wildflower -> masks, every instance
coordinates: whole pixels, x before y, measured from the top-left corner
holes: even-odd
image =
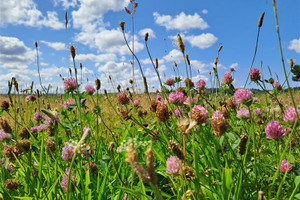
[[[69,99],[65,101],[64,100],[63,107],[68,110],[69,108],[70,110],[69,106],[71,105],[74,105],[75,103],[76,102],[72,99]]]
[[[129,200],[127,193],[125,193],[123,198],[121,199],[124,200]]]
[[[7,120],[3,118],[0,118],[0,128],[1,126],[3,130],[7,133],[12,133],[12,129]]]
[[[7,100],[3,100],[0,105],[0,109],[1,108],[4,110],[8,111],[10,105],[8,101]]]
[[[255,116],[261,116],[262,114],[261,110],[258,108],[256,109],[254,109],[253,112]]]
[[[229,100],[226,105],[227,108],[230,109],[235,110],[237,106],[237,103],[235,99],[233,98],[229,99]]]
[[[267,133],[266,136],[267,139],[279,139],[285,137],[286,134],[285,133],[282,125],[280,125],[278,121],[275,121],[274,120],[270,121],[266,126],[265,131]]]
[[[17,141],[20,143],[18,145],[17,143],[17,148],[21,149],[19,150],[21,151],[25,150],[23,151],[26,152],[26,153],[30,151],[30,146],[31,148],[32,141],[24,139],[22,140]],[[20,144],[20,148],[19,146]]]
[[[260,100],[256,97],[253,97],[252,100],[254,102],[258,102]]]
[[[191,79],[187,78],[186,80],[185,78],[185,84],[187,89],[189,85],[190,88],[192,88],[194,87],[194,84]]]
[[[283,118],[284,121],[288,121],[292,123],[296,121],[297,119],[297,115],[296,111],[294,107],[289,107],[285,110]],[[300,120],[300,115],[299,118]]]
[[[178,119],[181,118],[184,113],[185,112],[181,109],[180,105],[174,112],[175,112],[175,115]]]
[[[76,88],[77,90],[77,85],[76,80],[72,77],[67,77],[69,78],[65,78],[64,81],[64,90],[67,92],[71,92],[75,90]]]
[[[49,115],[46,115],[44,116],[45,122],[46,125],[49,126],[53,125],[55,121],[60,121],[60,120],[57,113],[55,111],[51,111],[50,110]]]
[[[9,172],[12,171],[13,167],[11,163],[9,162],[8,161],[6,168]]]
[[[241,119],[243,118],[247,119],[245,118],[250,118],[250,114],[248,109],[242,108],[238,111],[237,112],[237,117]]]
[[[288,160],[283,159],[281,163],[280,170],[280,172],[286,172],[287,171],[288,172],[292,170],[292,168],[291,164],[286,161]]]
[[[42,125],[32,127],[30,128],[30,132],[35,133],[39,131],[44,131],[47,127],[48,126],[44,124],[40,124]]]
[[[205,88],[206,84],[207,83],[203,80],[201,78],[196,84],[197,88],[202,90],[203,89]]]
[[[225,119],[223,115],[220,111],[215,111],[213,114],[213,115],[211,119],[211,124],[214,134],[218,136],[219,137],[226,131],[228,124]]]
[[[157,102],[158,101],[162,101],[162,96],[158,94],[156,97]]]
[[[175,84],[175,80],[173,78],[169,78],[168,80],[167,78],[166,85],[170,86],[173,86]]]
[[[122,91],[122,92],[118,94],[118,103],[124,105],[129,104],[129,99],[126,94],[125,91]]]
[[[258,68],[252,68],[250,72],[250,75],[251,81],[256,81],[260,80],[260,73]]]
[[[234,97],[236,101],[236,102],[241,103],[246,103],[246,101],[250,101],[252,98],[252,92],[250,90],[246,89],[239,89],[234,93]]]
[[[171,103],[176,104],[180,104],[184,102],[185,98],[184,94],[181,92],[173,92],[168,96],[170,97],[168,97]]]
[[[225,72],[223,76],[222,83],[223,84],[229,84],[233,82],[233,80],[232,76],[230,72]]]
[[[235,68],[234,67],[230,67],[230,71],[233,72],[235,71]]]
[[[74,174],[72,177],[73,172],[68,169],[67,170],[66,168],[65,173],[61,182],[61,186],[64,192],[66,193],[68,192],[68,188],[69,176],[71,179],[71,186],[74,187],[74,185],[72,184],[76,183],[76,179]],[[71,172],[71,176],[70,174]]]
[[[134,100],[133,105],[136,107],[140,106],[139,105],[139,101],[138,100]]]
[[[203,107],[199,105],[195,105],[192,109],[192,120],[196,121],[198,124],[207,123],[208,121],[208,111]]]
[[[90,95],[91,95],[95,92],[95,88],[91,85],[87,85],[85,88],[85,92],[86,92]]]
[[[4,139],[11,138],[12,137],[10,133],[6,133],[3,129],[0,129],[0,141],[3,141]]]
[[[80,100],[81,105],[83,105],[84,106],[86,102],[86,99],[84,98]]]
[[[74,153],[75,147],[68,144],[66,145],[62,148],[62,159],[66,161],[71,161],[73,156],[74,156]]]
[[[8,189],[9,190],[15,190],[19,187],[20,183],[20,181],[16,179],[6,179],[5,182],[4,187]]]
[[[33,117],[33,120],[37,122],[39,122],[43,120],[44,118],[43,114],[39,112],[36,112]]]
[[[152,112],[156,112],[158,103],[156,100],[151,100],[150,105],[150,109]]]
[[[29,95],[26,97],[26,101],[31,101],[32,102],[36,100],[36,97],[33,95]]]
[[[169,111],[167,105],[163,104],[165,103],[160,102],[157,104],[156,113],[156,117],[157,117],[159,121],[164,122],[168,120],[169,118]]]
[[[276,89],[280,90],[281,88],[281,84],[278,82],[274,82],[272,85],[274,89]]]
[[[188,97],[184,103],[186,105],[190,105],[190,97]],[[197,98],[193,98],[192,96],[192,102],[191,100],[192,104],[192,105],[197,103]]]
[[[167,159],[166,163],[167,167],[166,166],[166,171],[167,173],[176,174],[180,174],[180,166],[181,162],[180,159],[175,156],[171,156]]]

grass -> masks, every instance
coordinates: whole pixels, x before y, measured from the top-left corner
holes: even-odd
[[[64,94],[58,95],[30,90],[25,94],[19,93],[17,80],[13,79],[9,84],[9,94],[0,96],[0,125],[1,151],[0,198],[7,199],[237,199],[300,199],[299,187],[300,181],[300,140],[299,117],[300,91],[293,91],[289,86],[287,75],[286,80],[288,93],[273,83],[272,77],[267,80],[261,75],[254,80],[249,71],[250,80],[265,92],[251,94],[249,90],[244,90],[239,98],[238,93],[242,91],[234,88],[231,77],[233,72],[228,73],[220,83],[216,59],[212,77],[218,88],[207,89],[189,81],[169,79],[168,84],[160,82],[163,87],[159,93],[136,94],[134,86],[126,90],[119,89],[118,94],[108,94],[97,85],[85,90],[77,87],[77,67],[75,63],[76,56],[75,49],[71,47],[71,53],[74,63],[74,74],[62,81],[66,88]],[[191,75],[191,69],[183,42],[179,38],[178,45],[185,59],[186,79]],[[155,69],[156,68],[147,45],[147,51]],[[276,5],[274,0],[274,12],[277,20]],[[187,99],[194,99],[188,104]],[[255,51],[257,51],[258,36]],[[138,60],[131,49],[134,58]],[[146,93],[146,79],[144,79]],[[159,80],[160,75],[156,69]]]

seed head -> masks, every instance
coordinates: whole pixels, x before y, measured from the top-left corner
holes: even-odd
[[[19,187],[20,183],[20,181],[16,179],[6,179],[5,182],[4,186],[9,190],[15,190]]]
[[[188,54],[186,54],[186,59],[189,66],[190,64],[190,62]]]
[[[126,160],[124,160],[130,164],[132,168],[141,179],[145,182],[149,182],[151,179],[149,172],[143,168],[140,164],[137,159],[137,154],[135,150],[134,150],[127,152],[126,156]]]
[[[151,181],[152,183],[156,185],[157,183],[157,177],[155,171],[153,161],[154,163],[153,152],[151,148],[150,146],[145,152],[146,162],[147,167],[149,175],[150,175]]]
[[[218,49],[218,53],[219,52],[222,50],[223,46],[224,45],[220,44]]]
[[[157,117],[159,121],[164,122],[168,120],[169,120],[169,111],[167,105],[166,106],[163,102],[159,102],[157,105],[156,112],[156,117]]]
[[[3,118],[0,118],[0,128],[1,126],[3,130],[7,133],[12,133],[12,129],[7,120]]]
[[[149,35],[148,31],[145,35],[145,40],[147,43]]]
[[[239,137],[241,137],[241,141],[238,149],[238,152],[242,155],[245,153],[247,141],[248,139],[248,135],[245,133],[244,133]]]
[[[96,90],[99,90],[101,87],[101,83],[99,79],[98,78],[95,80]]]
[[[8,101],[6,100],[4,100],[2,101],[0,106],[3,110],[8,111],[10,105]]]
[[[169,142],[171,148],[173,152],[180,160],[184,160],[184,156],[185,157],[182,151],[176,143],[171,140]]]
[[[180,35],[181,34],[177,34],[177,44],[179,49],[183,54],[185,51],[185,46]]]
[[[264,11],[260,16],[258,23],[258,27],[261,27],[263,23],[263,20],[265,13]]]
[[[125,22],[124,21],[120,21],[119,23],[119,27],[120,26],[122,31],[124,31],[124,26]]]
[[[70,46],[70,52],[73,59],[75,59],[76,54],[75,51],[76,50],[74,46]]]
[[[290,69],[292,69],[294,64],[293,59],[290,59],[290,64],[289,62],[290,66]]]

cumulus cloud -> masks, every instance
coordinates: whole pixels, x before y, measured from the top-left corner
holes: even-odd
[[[115,54],[101,54],[97,55],[93,54],[80,54],[76,55],[76,60],[80,62],[85,62],[83,61],[89,60],[95,62],[102,62],[115,61],[117,57],[116,56]]]
[[[187,35],[181,34],[183,41],[187,41],[193,47],[197,47],[201,49],[205,49],[210,47],[219,39],[211,33],[203,33],[199,35]],[[169,38],[175,41],[177,41],[177,36],[169,36]]]
[[[293,50],[297,53],[300,53],[300,39],[294,39],[290,41],[288,48],[289,50]]]
[[[78,3],[78,1],[76,0],[54,0],[54,6],[59,6],[57,5],[61,4],[65,10],[71,7],[76,7]]]
[[[35,53],[33,49],[31,49],[24,44],[24,42],[15,37],[12,37],[0,36],[0,62],[1,66],[0,67],[11,71],[12,70],[23,70],[27,68],[28,67],[27,65],[31,64],[35,59]]]
[[[2,1],[0,5],[0,25],[10,24],[17,25],[19,24],[27,26],[36,27],[49,27],[53,29],[61,29],[64,27],[62,21],[61,23],[58,19],[57,13],[54,11],[47,11],[47,16],[43,16],[43,14],[35,7],[37,7],[33,0],[10,0],[8,1]]]
[[[123,10],[125,6],[129,4],[130,0],[83,0],[79,0],[80,4],[79,9],[72,12],[73,24],[75,28],[85,28],[90,24],[95,24],[102,23],[103,17],[104,14],[111,10],[114,11],[118,11]]]
[[[164,26],[167,30],[171,30],[175,29],[180,30],[196,29],[200,29],[203,30],[208,28],[209,27],[208,25],[200,15],[196,13],[193,14],[195,15],[187,15],[183,12],[180,13],[180,14],[173,17],[170,15],[161,15],[157,12],[154,12],[153,14],[156,25],[157,24],[161,26]]]
[[[168,54],[163,57],[163,59],[167,62],[174,62],[178,63],[183,62],[183,55],[179,50],[175,49],[171,50]]]
[[[143,29],[139,31],[139,35],[142,37],[144,37],[146,33],[149,33],[149,38],[156,38],[155,32],[150,28],[147,28]]]
[[[64,43],[60,42],[49,42],[42,40],[41,43],[43,43],[52,48],[58,51],[61,50],[67,50],[67,47]]]
[[[125,40],[124,40],[122,31],[119,29],[112,29],[110,30],[104,30],[97,32],[81,32],[80,34],[76,35],[76,41],[80,42],[93,48],[97,48],[100,52],[113,53],[117,53],[121,55],[126,55],[131,54],[125,43]],[[136,39],[135,40],[135,52],[137,52],[141,51],[144,47],[145,46]],[[128,34],[125,34],[128,41],[131,45],[131,39]]]

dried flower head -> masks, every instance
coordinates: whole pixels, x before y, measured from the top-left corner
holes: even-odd
[[[214,134],[218,136],[219,137],[224,133],[225,133],[226,130],[228,126],[228,122],[227,124],[226,120],[223,115],[220,111],[215,111],[213,114],[213,115],[211,119],[211,124]]]
[[[192,109],[192,120],[196,121],[198,124],[207,123],[208,121],[208,111],[203,107],[199,105],[195,105]]]
[[[9,109],[10,104],[9,103],[7,100],[3,100],[0,105],[0,108],[6,111],[10,110]]]
[[[0,129],[0,139],[1,143],[4,139],[8,139],[12,137],[10,133],[6,133],[3,129]]]
[[[12,133],[12,129],[7,120],[3,118],[0,118],[0,128],[1,126],[3,130],[7,133]]]
[[[153,99],[152,101],[151,99],[150,105],[150,109],[152,112],[156,112],[158,103],[157,101]]]
[[[157,104],[156,113],[156,117],[157,117],[159,121],[164,122],[168,120],[169,120],[169,111],[167,105],[162,102],[160,102]]]
[[[9,190],[16,190],[20,185],[20,181],[16,179],[6,179],[5,182],[4,187]]]
[[[145,152],[146,162],[147,169],[151,179],[151,182],[156,185],[157,183],[157,177],[155,172],[154,163],[153,152],[150,146]]]
[[[191,79],[187,78],[186,80],[185,78],[185,84],[188,89],[188,87],[193,88],[194,86],[194,84]]]
[[[124,21],[120,21],[119,23],[119,27],[120,26],[122,31],[124,31],[124,27],[125,23]]]
[[[251,81],[256,81],[260,80],[261,76],[260,75],[259,69],[257,68],[252,68],[250,72],[250,75]]]

